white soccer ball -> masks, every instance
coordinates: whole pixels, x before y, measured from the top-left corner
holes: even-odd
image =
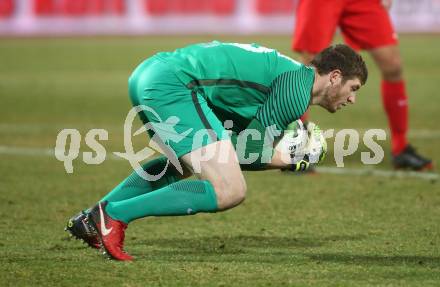
[[[282,160],[289,163],[296,163],[303,160],[304,156],[305,148],[308,142],[308,134],[306,128],[301,120],[298,120],[290,124],[289,124],[283,136],[277,145],[277,149],[281,152],[282,155],[288,155],[287,159]]]
[[[277,145],[277,149],[284,155],[288,155],[289,159],[283,159],[283,161],[287,161],[291,164],[301,164],[308,168],[310,164],[314,165],[320,163],[325,157],[327,150],[327,144],[322,132],[316,124],[309,122],[305,126],[301,120],[297,120],[289,125],[282,138]],[[300,169],[299,165],[297,169]]]

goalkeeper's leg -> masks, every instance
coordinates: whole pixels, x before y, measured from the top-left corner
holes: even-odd
[[[191,175],[192,174],[187,168],[183,167],[184,174],[180,174],[171,164],[167,164],[167,160],[163,155],[144,164],[142,167],[145,172],[151,175],[156,175],[161,173],[166,167],[166,172],[161,178],[156,181],[148,181],[143,178],[135,171],[118,185],[110,192],[101,199],[100,202],[114,202],[129,199],[156,190],[176,182]],[[73,237],[81,240],[94,248],[100,248],[98,235],[88,226],[87,216],[91,209],[91,207],[69,218],[65,228]]]
[[[103,201],[97,204],[91,211],[88,217],[91,224],[97,232],[105,250],[114,258],[120,260],[132,260],[130,256],[123,251],[124,234],[128,223],[139,218],[151,216],[172,216],[191,215],[200,212],[216,212],[234,207],[244,200],[246,189],[244,178],[232,143],[229,139],[212,143],[183,156],[180,160],[192,170],[196,172],[198,180],[188,180],[176,182],[148,193],[120,201],[113,202]],[[214,156],[209,159],[203,159],[206,154]]]
[[[186,168],[184,168],[184,173],[180,174],[171,164],[167,164],[168,162],[167,157],[161,156],[143,164],[142,168],[145,172],[151,175],[155,175],[159,174],[166,169],[165,174],[159,179],[155,181],[148,181],[143,178],[135,171],[112,190],[99,201],[107,201],[109,202],[125,200],[147,193],[171,184],[190,176],[191,172]]]
[[[244,200],[246,187],[243,175],[241,171],[235,151],[230,140],[223,140],[208,145],[200,149],[185,155],[181,158],[182,162],[192,170],[195,170],[198,180],[191,180],[176,182],[148,193],[125,200],[108,203],[106,210],[112,218],[128,223],[136,219],[149,216],[185,215],[194,214],[198,212],[213,212],[234,207]],[[203,160],[203,157],[207,154],[214,154],[211,159]],[[225,152],[218,152],[221,150]]]

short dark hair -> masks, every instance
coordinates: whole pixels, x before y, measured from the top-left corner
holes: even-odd
[[[344,44],[337,44],[328,47],[323,50],[315,56],[311,63],[317,70],[319,75],[324,75],[329,73],[334,70],[339,69],[341,72],[343,77],[343,81],[350,79],[357,78],[361,81],[362,86],[366,83],[368,76],[368,71],[365,63],[361,56],[358,53],[348,46]]]

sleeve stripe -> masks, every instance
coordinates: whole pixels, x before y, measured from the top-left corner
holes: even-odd
[[[311,68],[303,66],[300,70],[284,72],[273,80],[270,86],[269,94],[267,99],[256,115],[257,117],[263,125],[268,126],[275,124],[279,130],[284,130],[287,126],[287,125],[296,120],[306,111],[310,102],[311,92],[314,79],[314,73]]]

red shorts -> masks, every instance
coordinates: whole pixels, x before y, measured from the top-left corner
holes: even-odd
[[[296,25],[293,40],[293,50],[298,51],[303,51],[311,53],[317,53],[331,44],[337,27],[341,29],[342,34],[346,43],[356,50],[366,50],[373,49],[378,47],[397,44],[397,36],[392,25],[390,17],[387,10],[383,7],[380,0],[299,0],[296,15]]]

